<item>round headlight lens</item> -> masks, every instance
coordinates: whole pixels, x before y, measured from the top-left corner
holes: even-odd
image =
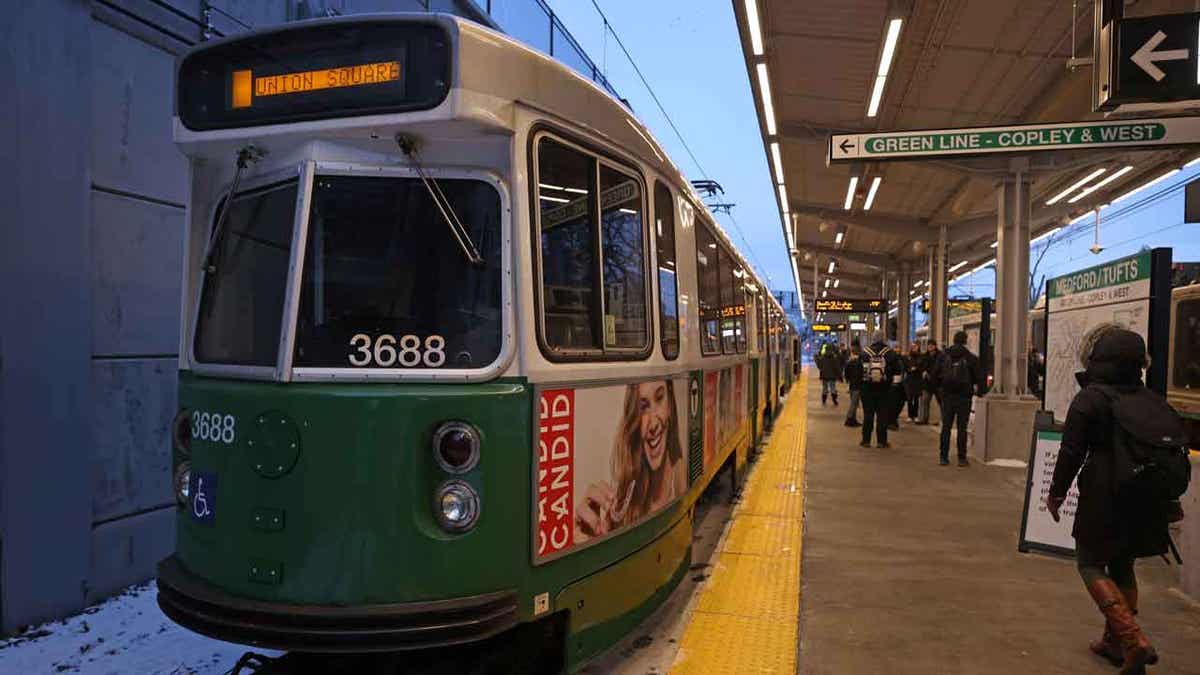
[[[184,460],[178,466],[174,474],[173,485],[176,498],[180,505],[186,505],[190,497],[190,462]]]
[[[175,417],[172,423],[172,440],[175,448],[179,451],[185,454],[190,453],[190,445],[192,437],[192,427],[191,414],[186,410],[180,410]]]
[[[450,532],[462,532],[471,528],[477,522],[480,512],[480,503],[478,495],[470,485],[465,482],[457,480],[452,480],[444,483],[438,488],[435,494],[434,512],[440,526]]]
[[[445,423],[438,427],[433,436],[433,447],[435,459],[441,468],[450,473],[459,474],[468,472],[478,464],[480,452],[480,441],[478,431],[472,426],[463,422],[454,421]]]

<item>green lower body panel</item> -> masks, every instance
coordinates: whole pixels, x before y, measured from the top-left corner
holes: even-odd
[[[689,564],[692,532],[692,519],[689,513],[655,541],[621,561],[564,588],[557,596],[555,606],[569,608],[570,615],[567,654],[568,670],[576,670],[586,661],[622,638],[665,600],[681,579]]]

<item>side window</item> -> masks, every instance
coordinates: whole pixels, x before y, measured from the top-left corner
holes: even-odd
[[[656,181],[654,196],[655,225],[658,267],[661,343],[664,359],[674,359],[678,356],[680,342],[678,308],[678,286],[676,266],[674,199],[670,189]]]
[[[747,300],[746,285],[747,271],[739,265],[735,271],[734,288],[734,316],[736,335],[736,348],[738,353],[745,353],[747,349],[747,331],[746,308]]]
[[[699,288],[699,304],[701,340],[701,350],[704,355],[712,355],[721,353],[720,328],[720,318],[721,302],[720,295],[721,277],[719,267],[719,249],[712,231],[705,223],[696,223],[696,251]]]
[[[757,327],[756,334],[756,340],[759,352],[763,354],[766,350],[765,337],[767,330],[767,326],[764,318],[767,301],[765,296],[758,296],[758,307],[755,315]]]
[[[637,349],[648,345],[648,314],[646,305],[645,270],[641,185],[636,178],[602,164],[599,173],[604,294],[604,345],[608,347]]]
[[[1172,348],[1172,384],[1175,388],[1188,389],[1200,389],[1200,299],[1185,299],[1178,302],[1174,308],[1175,318],[1175,333]]]
[[[739,339],[740,328],[737,316],[738,290],[741,285],[740,272],[736,260],[722,247],[722,281],[721,288],[722,310],[721,332],[722,340],[722,353],[727,354],[737,354],[737,346]]]
[[[595,190],[595,161],[590,157],[549,139],[540,139],[538,146],[538,196],[543,294],[544,338],[551,349],[582,350],[599,348],[596,319],[598,315],[596,239],[593,205]]]
[[[596,157],[549,138],[540,138],[537,145],[537,186],[542,280],[543,332],[546,347],[554,351],[603,358],[606,354],[644,350],[649,344],[649,322],[646,299],[646,262],[642,188],[639,179],[599,161]]]

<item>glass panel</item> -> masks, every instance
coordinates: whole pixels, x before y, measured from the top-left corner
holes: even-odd
[[[595,163],[592,158],[549,139],[541,139],[538,149],[538,190],[540,213],[544,325],[545,336],[548,346],[559,349],[595,349],[600,347],[595,322],[599,306],[596,296],[596,261],[593,207],[594,199]]]
[[[591,81],[594,76],[593,67],[585,54],[575,43],[573,39],[562,25],[555,21],[553,32],[553,55],[556,59],[570,67]]]
[[[722,353],[733,354],[737,352],[737,343],[739,330],[736,315],[736,289],[740,280],[736,275],[738,273],[735,259],[725,250],[721,248],[721,298],[722,302],[721,318]]]
[[[746,295],[745,284],[747,275],[744,267],[738,266],[734,273],[734,315],[736,335],[736,345],[738,353],[745,353],[747,348],[746,321]]]
[[[422,182],[414,178],[347,176],[316,176],[314,186],[297,324],[294,362],[295,366],[401,368],[480,368],[497,360],[501,344],[501,210],[498,192],[484,181],[440,179],[436,182],[482,256],[483,266],[471,265]]]
[[[1172,348],[1173,368],[1172,379],[1174,387],[1186,389],[1200,389],[1200,299],[1180,301],[1175,308],[1175,334]]]
[[[197,324],[194,347],[196,357],[200,362],[275,367],[277,359],[295,216],[298,180],[294,180],[239,194],[232,201],[212,258],[216,271],[205,275]]]
[[[639,181],[629,175],[601,165],[599,173],[599,183],[601,199],[601,223],[604,270],[604,346],[623,348],[639,348],[647,345],[648,339],[642,211],[642,199]]]
[[[536,0],[491,0],[490,14],[507,34],[545,53],[550,54],[550,35],[551,27],[549,15]]]
[[[664,357],[668,359],[676,358],[679,351],[679,325],[677,297],[678,293],[676,263],[674,204],[671,191],[663,184],[655,183],[655,226],[657,249],[659,292],[661,344]]]
[[[701,223],[696,227],[697,257],[697,265],[699,285],[699,304],[702,353],[706,355],[719,354],[721,349],[719,332],[720,314],[720,290],[719,255],[716,239],[707,225]]]

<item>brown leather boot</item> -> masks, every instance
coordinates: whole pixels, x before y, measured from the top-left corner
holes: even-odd
[[[1132,675],[1144,672],[1144,666],[1157,663],[1158,657],[1153,647],[1134,619],[1133,612],[1123,593],[1110,578],[1101,578],[1087,585],[1088,590],[1106,619],[1111,632],[1122,647],[1124,657],[1121,669],[1122,675]]]
[[[1093,641],[1089,646],[1092,652],[1105,659],[1112,665],[1118,667],[1123,665],[1124,659],[1122,648],[1114,636],[1107,620],[1101,639],[1097,641]]]

